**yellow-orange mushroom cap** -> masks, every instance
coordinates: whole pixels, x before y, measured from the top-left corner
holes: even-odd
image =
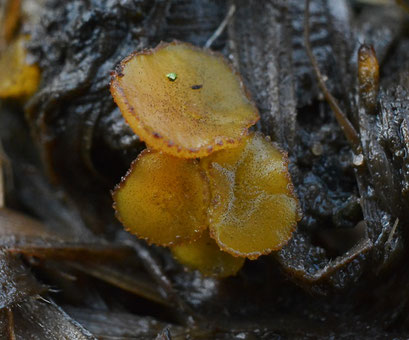
[[[287,155],[258,132],[247,137],[238,148],[220,151],[202,160],[202,165],[207,172],[209,178],[211,194],[210,217],[210,233],[221,249],[233,255],[246,257],[253,259],[279,249],[287,243],[291,236],[300,217],[300,210],[298,201],[293,191],[293,187],[288,170],[288,164]]]
[[[6,5],[0,16],[0,49],[4,43],[9,43],[13,38],[18,28],[21,15],[21,0],[7,0],[2,3]]]
[[[237,146],[242,138],[247,135],[248,128],[259,119],[256,107],[250,100],[240,78],[221,55],[180,42],[174,42],[167,44],[161,44],[155,49],[135,53],[123,60],[112,76],[111,85],[111,92],[124,117],[136,134],[152,148],[183,158],[197,158],[209,155],[214,151]]]
[[[209,192],[207,179],[197,161],[182,159],[158,152],[144,150],[132,164],[127,174],[113,191],[114,207],[118,218],[127,230],[139,237],[157,245],[166,246],[180,243],[198,238],[203,230],[207,228],[208,224],[207,210],[209,203]]]
[[[0,98],[18,98],[27,97],[33,94],[37,90],[40,79],[40,72],[38,66],[28,64],[26,60],[26,51],[25,44],[27,37],[22,36],[9,45],[4,52],[0,56]]]
[[[171,247],[172,254],[180,263],[193,270],[199,270],[204,276],[211,276],[219,278],[222,278],[234,275],[240,270],[244,263],[245,258],[235,257],[225,252],[221,251],[215,241],[210,237],[208,232],[203,232],[202,236],[197,240],[191,243],[187,243]]]

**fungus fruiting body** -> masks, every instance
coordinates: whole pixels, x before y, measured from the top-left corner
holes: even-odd
[[[241,268],[246,258],[253,259],[281,248],[290,238],[300,217],[299,208],[288,171],[286,154],[260,133],[249,133],[248,128],[258,120],[257,110],[248,98],[240,79],[220,56],[184,43],[161,44],[156,50],[133,54],[124,60],[112,77],[111,92],[123,115],[131,127],[147,144],[149,148],[141,153],[113,193],[114,205],[118,218],[129,232],[154,244],[170,247],[174,257],[187,267],[200,270],[204,275],[222,277],[233,275]]]
[[[235,257],[223,251],[221,251],[215,241],[210,237],[208,232],[204,232],[200,238],[194,242],[173,246],[171,249],[173,256],[182,264],[191,269],[196,269],[206,276],[215,276],[221,278],[235,275],[240,270],[244,263],[245,258]]]
[[[376,105],[376,99],[378,94],[379,88],[379,66],[373,46],[363,45],[359,48],[358,55],[358,75],[359,89],[360,97],[367,109],[372,112]]]
[[[163,153],[144,150],[133,163],[127,174],[113,192],[113,196],[118,219],[122,222],[126,229],[137,236],[157,245],[166,246],[198,238],[203,230],[207,228],[207,209],[209,202],[208,182],[196,160],[180,159]]]
[[[40,78],[40,72],[37,66],[28,64],[26,60],[26,54],[25,43],[27,39],[26,37],[22,36],[11,43],[1,55],[0,58],[0,98],[18,98],[27,97],[33,94],[37,89]]]
[[[259,119],[257,110],[247,95],[240,78],[224,60],[221,56],[188,44],[175,42],[168,44],[161,44],[156,49],[133,54],[124,60],[113,74],[111,85],[111,92],[124,117],[136,134],[152,148],[183,158],[195,158],[205,156],[216,150],[235,147],[247,133],[247,129]]]
[[[287,166],[287,157],[283,152],[258,132],[246,138],[238,148],[218,152],[202,160],[202,164],[207,172],[212,196],[210,210],[210,231],[220,248],[236,256],[243,256],[253,259],[281,248],[290,238],[300,217],[298,202],[294,194],[292,185]]]
[[[16,33],[19,23],[21,15],[21,0],[15,0],[11,1],[6,1],[5,7],[6,7],[4,12],[0,14],[0,48],[4,43],[6,44],[10,43]]]

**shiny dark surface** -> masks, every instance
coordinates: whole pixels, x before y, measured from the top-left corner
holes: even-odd
[[[296,0],[253,1],[249,0],[225,1],[208,0],[60,1],[48,0],[37,15],[42,19],[21,27],[31,31],[30,54],[42,69],[42,81],[38,92],[27,102],[0,101],[0,138],[8,161],[6,201],[8,207],[39,219],[40,224],[5,211],[0,217],[8,221],[1,223],[0,281],[4,289],[0,293],[0,333],[9,336],[12,328],[17,338],[49,339],[67,337],[71,339],[148,339],[235,339],[316,338],[361,339],[408,338],[409,329],[408,252],[409,124],[409,16],[402,7],[373,5],[358,1],[335,1],[313,0],[310,5],[310,44],[328,88],[359,133],[362,154],[354,155],[329,106],[323,99],[303,41],[305,2]],[[278,253],[247,263],[238,276],[218,281],[183,269],[166,250],[150,247],[128,235],[114,218],[110,190],[144,146],[127,126],[109,94],[110,71],[132,51],[154,46],[161,41],[182,40],[203,46],[223,20],[232,4],[236,10],[224,31],[211,47],[227,56],[241,74],[260,111],[261,121],[257,127],[288,151],[291,162],[290,171],[304,214],[292,241]],[[375,107],[368,108],[358,92],[357,54],[362,42],[373,45],[380,65],[380,85]]]

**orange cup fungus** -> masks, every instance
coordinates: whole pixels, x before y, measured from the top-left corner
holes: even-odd
[[[245,258],[239,257],[234,257],[227,253],[220,250],[215,241],[210,237],[209,233],[203,233],[199,239],[191,243],[187,243],[171,247],[171,251],[174,257],[182,264],[191,269],[196,269],[201,271],[201,273],[207,276],[214,276],[222,278],[234,275],[240,270],[244,263]]]
[[[211,235],[216,241],[221,249],[235,256],[243,256],[254,259],[260,256],[282,248],[290,238],[300,217],[300,208],[294,193],[287,166],[288,160],[285,154],[269,140],[260,133],[256,133],[249,136],[235,149],[220,151],[202,160],[202,165],[206,169],[210,182],[212,197],[209,213],[209,227]]]
[[[135,53],[124,59],[113,74],[111,84],[111,92],[124,117],[136,134],[152,148],[183,158],[195,158],[207,156],[214,151],[237,146],[247,131],[259,118],[256,108],[247,95],[240,77],[236,74],[220,55],[183,43],[176,42],[168,44],[161,44],[155,49]]]
[[[127,230],[150,243],[170,247],[175,258],[189,268],[199,270],[206,276],[225,277],[236,274],[243,265],[245,258],[253,259],[281,248],[290,238],[300,217],[300,210],[288,171],[287,155],[260,133],[248,133],[248,128],[258,120],[258,114],[239,78],[221,56],[183,43],[160,44],[156,49],[133,54],[124,60],[112,77],[111,92],[123,115],[134,131],[146,141],[149,149],[142,152],[132,164],[131,168],[113,192],[114,206],[118,218]]]
[[[18,28],[21,15],[21,0],[7,0],[3,2],[4,10],[0,14],[0,47],[11,42],[16,33]]]
[[[113,195],[117,217],[128,231],[149,242],[162,246],[168,246],[196,239],[200,236],[201,232],[207,228],[207,207],[209,203],[209,195],[207,179],[196,160],[189,160],[178,158],[159,152],[153,152],[145,149],[132,164],[130,169],[115,190]]]
[[[21,36],[11,43],[0,56],[0,99],[11,98],[26,98],[33,94],[37,90],[40,79],[40,71],[37,65],[29,65],[26,60],[26,53],[25,42],[27,41],[27,37]]]

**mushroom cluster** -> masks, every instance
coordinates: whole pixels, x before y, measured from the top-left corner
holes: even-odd
[[[239,77],[221,55],[179,41],[160,45],[155,49],[135,53],[124,59],[113,73],[111,81],[111,92],[124,117],[135,133],[146,143],[147,147],[132,164],[130,169],[113,191],[114,206],[117,217],[128,231],[150,243],[171,248],[174,257],[188,268],[200,270],[204,275],[222,277],[236,274],[243,265],[245,258],[253,259],[281,248],[290,238],[301,215],[288,170],[288,160],[285,152],[260,133],[247,131],[259,118],[257,109],[250,99]]]

